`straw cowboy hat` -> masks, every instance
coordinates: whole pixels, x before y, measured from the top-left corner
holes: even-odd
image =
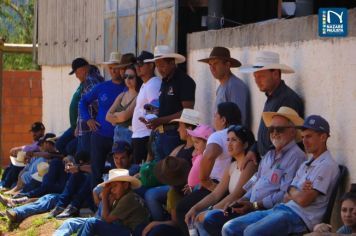
[[[159,59],[168,58],[173,58],[175,59],[175,63],[177,64],[185,62],[185,57],[182,55],[175,53],[174,52],[174,51],[170,46],[166,45],[159,45],[155,47],[154,52],[154,59],[150,60],[146,60],[145,62],[153,62]]]
[[[118,63],[117,62],[115,66],[113,67],[116,68],[120,68],[128,66],[133,64],[136,63],[136,58],[134,54],[132,53],[125,53],[127,54],[123,54],[120,59]]]
[[[110,55],[109,61],[104,62],[102,63],[107,65],[111,64],[116,64],[120,63],[121,55],[120,53],[116,52],[111,52]]]
[[[220,59],[228,61],[231,63],[231,67],[239,67],[241,66],[241,62],[236,59],[231,57],[229,49],[228,49],[224,47],[214,47],[210,54],[208,58],[206,58],[198,60],[198,61],[202,62],[207,63],[212,59]]]
[[[162,160],[157,163],[154,169],[154,173],[158,180],[162,183],[173,186],[179,186],[185,184],[187,181],[188,176],[190,169],[189,163],[185,160],[181,158],[170,156],[168,156]]]
[[[46,162],[40,162],[37,166],[37,172],[31,175],[33,179],[38,180],[36,181],[42,182],[43,180],[44,175],[48,173],[49,168],[49,164]]]
[[[129,171],[126,169],[111,169],[109,172],[109,176],[108,180],[98,185],[100,186],[104,186],[109,183],[118,181],[125,182],[129,182],[131,183],[131,187],[132,189],[136,189],[140,187],[141,185],[141,181],[135,177],[129,175]]]
[[[275,116],[282,116],[286,118],[292,122],[295,126],[300,126],[304,123],[304,119],[300,117],[296,111],[289,107],[283,106],[279,108],[280,109],[276,112],[263,112],[262,117],[266,127],[270,127],[271,126],[272,118]]]
[[[266,51],[259,51],[261,52],[257,52],[257,53],[254,64],[252,65],[245,65],[240,67],[240,71],[243,73],[252,73],[258,71],[272,69],[277,69],[281,70],[282,73],[294,73],[294,70],[290,67],[284,64],[280,64],[280,58],[278,53]]]
[[[11,163],[15,166],[22,167],[23,167],[27,164],[25,164],[25,160],[26,152],[22,151],[20,151],[18,152],[16,157],[10,156]]]
[[[200,112],[197,111],[192,109],[185,108],[182,113],[179,119],[175,119],[171,121],[170,122],[170,123],[175,122],[180,122],[189,124],[197,126],[201,121],[200,116]]]

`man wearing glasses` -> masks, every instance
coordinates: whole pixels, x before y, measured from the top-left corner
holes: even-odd
[[[124,72],[126,67],[135,63],[135,56],[131,53],[123,55],[118,63],[106,63],[112,79],[96,86],[89,92],[82,97],[79,104],[80,117],[86,122],[92,133],[90,143],[90,151],[92,174],[92,187],[93,187],[102,182],[102,175],[104,171],[104,168],[107,155],[111,150],[114,131],[114,126],[110,123],[106,121],[106,115],[109,109],[118,95],[128,89],[122,79],[122,72]],[[98,112],[95,118],[90,116],[88,109],[89,105],[96,100],[98,101]]]
[[[327,149],[327,140],[329,136],[330,130],[328,122],[320,116],[316,115],[310,115],[301,127],[304,145],[307,153],[313,156],[302,164],[298,170],[290,186],[284,195],[284,204],[279,204],[269,210],[254,212],[244,216],[239,217],[230,221],[223,226],[222,235],[242,235],[246,236],[259,235],[288,235],[296,233],[302,233],[308,231],[312,231],[315,225],[320,223],[327,208],[328,203],[334,187],[339,175],[339,170],[338,166]]]
[[[306,159],[305,154],[296,143],[298,136],[296,126],[303,125],[303,120],[296,111],[288,107],[282,107],[276,112],[264,112],[262,118],[269,131],[269,136],[274,148],[269,150],[261,161],[258,171],[243,187],[246,191],[245,195],[236,202],[229,204],[232,208],[232,212],[238,215],[243,215],[253,211],[259,211],[263,209],[271,209],[277,204],[282,202],[283,198],[289,187],[299,167]],[[209,232],[219,232],[211,235],[220,235],[222,229],[214,225],[222,222],[217,219],[207,219],[208,224],[204,224],[205,229]],[[236,226],[234,225],[235,218],[225,224],[229,232],[234,232]]]
[[[150,62],[147,60],[152,60],[154,57],[152,53],[146,51],[142,51],[138,57],[135,66],[137,72],[137,76],[142,79],[143,83],[137,96],[135,109],[134,110],[132,121],[132,131],[133,163],[140,164],[144,160],[146,160],[147,154],[149,137],[152,131],[146,127],[144,118],[146,114],[144,107],[146,104],[150,104],[154,100],[158,100],[159,94],[162,80],[154,74],[155,66],[154,62]]]

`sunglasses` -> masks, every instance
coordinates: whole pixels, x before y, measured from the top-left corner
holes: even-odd
[[[135,75],[125,74],[124,74],[123,78],[125,79],[129,79],[130,80],[135,78],[136,76]]]
[[[269,133],[273,133],[275,130],[277,133],[281,133],[285,132],[286,129],[291,128],[295,128],[292,126],[281,126],[273,127],[275,126],[270,126],[269,128],[268,126],[268,131]]]

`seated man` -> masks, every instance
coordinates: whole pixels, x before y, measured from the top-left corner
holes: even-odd
[[[239,207],[233,208],[233,212],[227,215],[223,215],[223,210],[216,210],[205,216],[204,225],[204,229],[212,235],[221,235],[221,228],[225,222],[234,217],[258,210],[272,208],[283,200],[283,197],[291,183],[294,177],[296,172],[302,163],[306,160],[304,152],[298,146],[295,141],[297,133],[295,126],[302,125],[303,121],[295,111],[288,107],[282,107],[276,112],[263,112],[263,120],[265,124],[269,129],[269,135],[274,148],[267,152],[260,164],[257,172],[243,187],[247,192],[242,198],[238,200]],[[235,204],[227,203],[226,206]]]
[[[302,131],[303,141],[306,151],[312,155],[311,159],[303,163],[298,170],[296,175],[292,183],[284,197],[284,203],[280,204],[269,210],[253,212],[244,216],[231,220],[224,225],[222,231],[222,235],[242,235],[246,236],[255,235],[288,235],[292,233],[301,233],[309,230],[311,231],[316,224],[320,223],[327,207],[332,190],[338,178],[339,172],[338,166],[327,149],[327,141],[330,131],[328,122],[322,117],[315,115],[311,115],[305,121],[302,127]]]
[[[39,149],[39,145],[38,143],[40,138],[44,136],[45,129],[44,125],[40,122],[36,122],[31,125],[30,133],[31,132],[32,133],[33,141],[33,143],[28,145],[19,147],[15,147],[10,150],[10,156],[15,157],[16,157],[18,152],[20,151],[29,152],[38,151]],[[13,164],[10,164],[5,170],[2,176],[1,181],[1,190],[6,190],[12,187],[16,182],[19,174],[23,168],[24,167],[19,167]]]

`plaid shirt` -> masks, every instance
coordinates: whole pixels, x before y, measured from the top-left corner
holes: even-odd
[[[91,65],[88,75],[84,82],[82,82],[82,84],[80,94],[80,98],[81,98],[87,93],[95,86],[100,83],[104,81],[104,78],[100,75],[100,71],[96,67]],[[78,108],[78,121],[77,119],[78,134],[79,136],[83,135],[88,132],[90,132],[90,130],[88,126],[86,121],[81,118],[79,110],[79,106]],[[89,113],[91,117],[91,118],[95,119],[96,116],[98,111],[98,101],[96,100],[90,104],[88,108]]]

